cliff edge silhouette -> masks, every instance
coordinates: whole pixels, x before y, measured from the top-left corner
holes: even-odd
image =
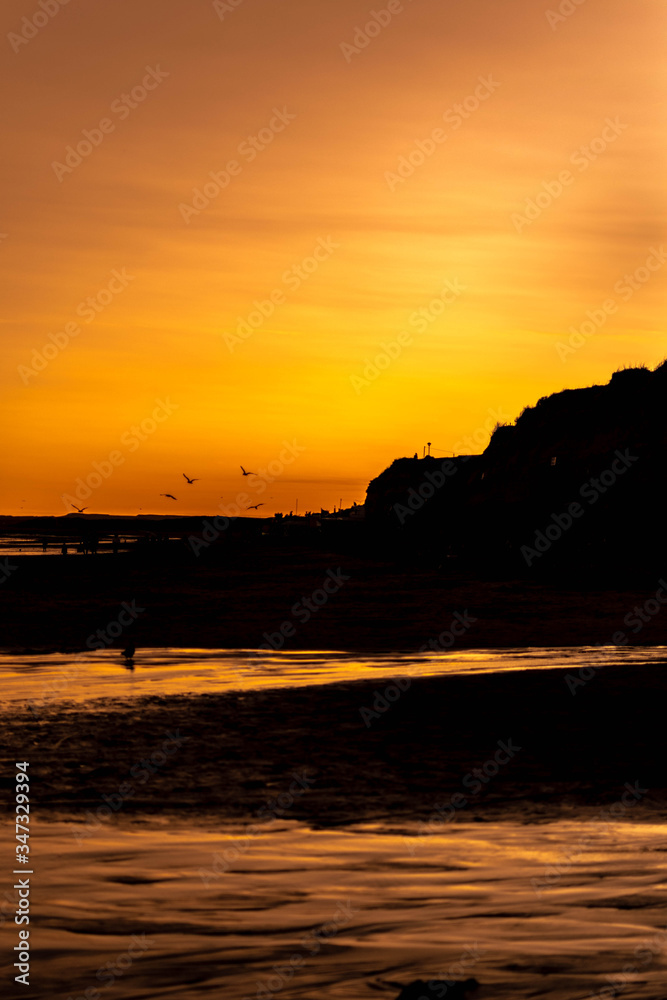
[[[535,571],[577,566],[660,569],[667,540],[665,501],[667,453],[667,361],[653,371],[643,366],[615,371],[608,384],[565,390],[540,399],[535,406],[526,408],[512,425],[497,426],[483,455],[447,458],[398,459],[368,485],[366,512],[371,529],[405,553],[429,554],[436,560],[459,556],[471,561],[471,565]]]

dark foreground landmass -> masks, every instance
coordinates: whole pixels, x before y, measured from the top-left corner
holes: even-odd
[[[521,576],[513,579],[478,578],[454,559],[439,566],[399,563],[341,546],[328,548],[258,545],[211,560],[191,558],[175,544],[148,557],[131,553],[94,556],[11,557],[14,570],[0,587],[0,648],[81,651],[92,641],[98,644],[203,648],[256,648],[268,644],[287,649],[332,649],[356,651],[416,651],[425,646],[437,650],[451,647],[450,625],[467,612],[466,626],[455,639],[455,648],[474,648],[611,644],[667,645],[667,606],[656,602],[660,573],[618,579],[610,572],[571,576],[563,580]],[[117,620],[124,602],[141,609],[120,636],[99,639],[98,632]],[[325,580],[331,592],[322,606],[311,602],[322,599]]]
[[[365,820],[390,820],[394,824],[462,819],[516,819],[533,822],[556,818],[659,821],[667,819],[667,732],[664,726],[667,668],[655,664],[601,668],[573,693],[563,670],[415,679],[392,704],[384,699],[388,681],[359,682],[318,687],[191,697],[151,698],[92,711],[78,709],[64,713],[54,704],[33,715],[27,709],[5,714],[0,732],[2,758],[31,760],[31,793],[42,817],[69,814],[81,819],[177,812],[197,817],[265,822],[272,818],[301,820],[321,827]],[[13,788],[13,771],[0,782],[4,799]]]

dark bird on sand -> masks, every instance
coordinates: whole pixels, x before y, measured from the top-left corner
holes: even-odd
[[[259,507],[264,505],[264,503],[259,503],[255,505],[250,505],[245,509],[258,509]]]
[[[75,505],[71,504],[71,505],[77,512],[82,513],[89,508],[79,508]]]
[[[187,475],[183,473],[183,477],[186,479],[187,483],[191,485],[192,484],[197,481],[201,481],[197,478],[192,479],[187,476]]]
[[[172,500],[176,500],[178,499],[174,496],[170,494],[160,494],[160,496],[171,498]]]
[[[397,1000],[437,1000],[440,996],[450,1000],[466,1000],[473,995],[479,987],[479,982],[472,977],[463,982],[435,980],[427,981],[417,980],[402,988]]]
[[[122,654],[125,659],[125,665],[128,670],[134,671],[134,662],[135,646],[131,643],[126,649],[122,651]]]
[[[240,467],[242,471],[242,475],[244,476],[253,475],[257,475],[256,473],[252,472],[246,471],[242,465]]]

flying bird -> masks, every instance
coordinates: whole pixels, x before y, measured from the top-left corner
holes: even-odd
[[[184,474],[183,475],[187,482],[190,485],[197,481],[201,481],[200,480],[196,478],[192,479],[186,476],[188,475]]]
[[[264,505],[264,503],[260,503],[256,505],[250,505],[245,509],[258,509],[259,507]]]
[[[71,504],[71,505],[77,512],[82,513],[89,508],[79,508],[75,505]]]
[[[244,476],[253,475],[257,475],[256,473],[252,472],[246,471],[242,465],[240,467],[242,471],[242,475]]]
[[[172,500],[176,500],[179,499],[170,494],[160,494],[160,496],[171,498]]]

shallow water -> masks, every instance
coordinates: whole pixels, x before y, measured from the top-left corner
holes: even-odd
[[[45,551],[41,542],[32,537],[23,538],[13,537],[10,538],[0,538],[0,558],[16,556],[62,556],[61,549],[63,541],[67,541],[68,555],[78,555],[78,542],[71,539],[50,537]],[[96,555],[111,554],[113,549],[109,540],[103,540]],[[125,551],[128,546],[124,544],[120,546],[120,551]]]
[[[79,705],[109,698],[125,700],[153,695],[202,694],[237,690],[271,689],[404,676],[411,677],[553,669],[643,663],[667,664],[667,647],[594,647],[580,647],[467,650],[446,653],[360,655],[338,652],[266,652],[255,650],[226,650],[147,648],[137,651],[130,671],[118,650],[104,650],[75,654],[0,654],[0,685],[5,706],[46,701],[54,706],[69,702]]]
[[[12,985],[11,951],[17,940],[11,897],[2,899],[2,997],[67,998],[150,1000],[158,999],[349,1000],[394,999],[399,985],[417,978],[477,978],[483,985],[477,1000],[584,999],[616,983],[624,1000],[666,1000],[667,956],[667,929],[667,825],[576,821],[531,825],[512,822],[455,822],[419,835],[420,828],[389,823],[314,830],[287,820],[234,827],[197,814],[131,820],[121,813],[100,819],[82,807],[75,822],[42,820],[39,810],[39,782],[35,782],[36,815],[31,817],[33,967],[30,990]],[[71,703],[93,711],[96,726],[105,708],[122,723],[125,701],[148,695],[174,695],[315,685],[372,678],[523,671],[610,664],[665,663],[666,648],[577,647],[573,648],[468,651],[428,655],[356,656],[344,653],[142,649],[131,672],[115,652],[0,657],[0,684],[8,707],[48,699],[56,713]],[[187,784],[205,806],[206,786],[195,772]],[[14,830],[0,824],[0,844],[11,844]],[[37,759],[39,731],[26,727]],[[64,767],[55,747],[47,755],[57,768]],[[215,759],[221,782],[230,763]],[[49,773],[44,761],[36,775],[42,782]],[[5,885],[12,885],[8,850]]]
[[[342,998],[395,997],[397,988],[369,989],[380,980],[404,982],[419,978],[474,975],[485,987],[479,996],[507,1000],[532,996],[568,1000],[591,995],[628,967],[623,998],[665,998],[667,936],[654,938],[667,921],[667,826],[620,824],[601,829],[590,823],[556,823],[538,827],[512,824],[454,824],[430,835],[414,836],[416,830],[363,826],[336,831],[314,831],[296,824],[263,824],[248,836],[247,828],[203,829],[194,815],[190,825],[173,818],[137,825],[37,823],[31,832],[34,856],[32,941],[35,951],[30,995],[35,999],[83,995],[86,987],[100,988],[100,997],[179,998]],[[11,923],[3,928],[2,981],[11,983],[12,973],[7,957],[17,930]],[[215,856],[231,858],[227,872],[214,873]],[[549,865],[563,868],[544,888]],[[293,974],[285,971],[291,957],[296,956]],[[99,973],[106,962],[121,963]]]

